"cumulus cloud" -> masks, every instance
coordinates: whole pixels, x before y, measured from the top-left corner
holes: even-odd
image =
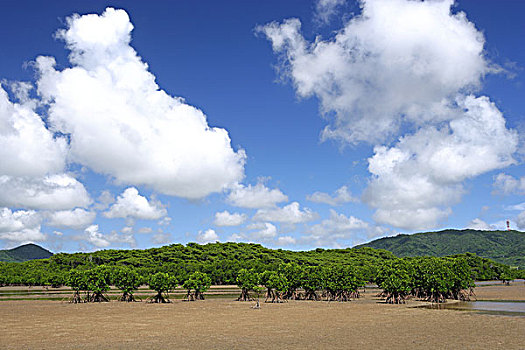
[[[96,247],[101,248],[105,248],[115,243],[124,244],[134,247],[136,243],[134,236],[130,233],[126,233],[120,234],[114,231],[108,234],[104,234],[99,231],[99,225],[91,225],[84,230],[84,235],[78,238],[79,239],[87,241],[90,244]]]
[[[505,210],[516,211],[524,211],[525,209],[525,202],[524,202],[513,205],[507,206],[506,205]]]
[[[68,147],[65,137],[55,137],[52,132],[48,130],[40,116],[33,111],[33,105],[13,103],[9,100],[7,93],[0,84],[0,160],[0,175],[6,175],[12,177],[43,177],[49,174],[61,173],[65,166],[65,161]]]
[[[170,233],[166,233],[161,230],[160,230],[152,236],[152,243],[159,245],[167,244],[172,242],[172,236]]]
[[[143,234],[148,234],[152,232],[153,231],[152,228],[148,227],[143,227],[138,230],[138,233]]]
[[[337,12],[337,8],[344,4],[347,0],[317,0],[315,8],[315,19],[321,24],[327,24],[330,20]]]
[[[199,232],[196,238],[197,242],[201,244],[212,243],[216,243],[214,242],[219,241],[219,237],[216,232],[213,229],[209,229],[204,231],[199,231]]]
[[[301,210],[300,206],[298,202],[293,202],[281,208],[267,208],[259,209],[254,216],[252,220],[259,221],[267,221],[284,223],[289,224],[295,224],[302,223],[314,220],[318,218],[318,214],[312,211],[308,207]]]
[[[75,15],[67,19],[67,28],[57,32],[57,37],[63,40],[70,51],[71,68],[57,69],[54,58],[40,56],[35,60],[39,75],[37,90],[43,101],[49,105],[48,121],[53,131],[68,135],[70,140],[69,156],[72,161],[88,167],[98,173],[110,175],[119,183],[148,186],[161,193],[188,198],[201,198],[213,192],[218,192],[243,179],[244,173],[245,151],[233,151],[227,130],[209,126],[202,111],[185,103],[182,98],[172,97],[158,87],[147,65],[130,45],[132,25],[126,11],[109,8],[102,14]]]
[[[167,216],[165,217],[164,217],[156,223],[160,226],[169,226],[172,220],[172,218]]]
[[[525,211],[522,211],[516,218],[516,223],[519,229],[524,230],[525,230]]]
[[[364,201],[376,209],[374,219],[378,222],[405,229],[421,229],[434,227],[451,213],[451,205],[459,201],[464,191],[463,182],[478,175],[513,164],[518,141],[517,132],[507,129],[501,113],[488,97],[472,95],[480,88],[483,76],[500,70],[485,59],[483,50],[485,39],[463,12],[451,13],[452,1],[362,0],[362,14],[353,17],[334,37],[326,40],[319,37],[313,42],[307,41],[300,32],[301,22],[297,19],[289,19],[280,23],[274,22],[257,28],[271,41],[273,49],[281,58],[280,72],[291,81],[300,97],[316,96],[320,102],[320,111],[329,122],[322,134],[322,139],[334,139],[346,144],[365,142],[375,145],[374,154],[369,160],[369,170],[372,176],[363,197]]]
[[[86,207],[90,205],[92,201],[83,184],[67,174],[48,175],[42,178],[4,176],[0,176],[0,206],[17,207],[32,209],[63,210],[78,207]]]
[[[272,43],[274,51],[283,55],[282,72],[291,79],[299,95],[303,97],[315,96],[321,101],[321,112],[332,118],[332,123],[323,131],[323,137],[337,139],[348,142],[368,141],[374,143],[394,134],[403,120],[419,124],[439,120],[446,107],[441,102],[461,90],[479,86],[480,79],[491,70],[483,55],[484,38],[462,12],[451,14],[450,10],[453,0],[439,1],[367,0],[362,2],[362,13],[351,20],[330,40],[317,40],[312,43],[306,41],[300,33],[301,22],[297,19],[289,19],[281,23],[274,22],[258,28]]]
[[[110,204],[114,203],[115,200],[113,195],[112,195],[110,191],[106,190],[103,190],[97,199],[97,201],[94,206],[95,209],[100,210],[104,210],[108,208]]]
[[[108,211],[103,213],[104,216],[108,218],[131,218],[149,220],[156,220],[168,214],[166,210],[159,201],[150,201],[145,197],[140,195],[137,189],[133,187],[129,187],[120,195],[119,195],[115,203],[110,207]]]
[[[495,230],[495,228],[494,226],[487,223],[479,218],[475,218],[470,222],[468,223],[467,228],[473,229],[476,230]]]
[[[27,97],[30,89],[30,84],[20,82],[11,84],[14,95],[18,97],[19,103],[10,102],[7,92],[0,86],[0,160],[0,206],[34,209],[62,210],[77,207],[84,207],[90,204],[91,200],[83,185],[70,175],[64,173],[68,148],[66,138],[54,135],[52,131],[48,130],[42,118],[34,111],[36,103]]]
[[[255,186],[249,185],[247,186],[240,184],[235,185],[232,189],[227,198],[227,200],[230,204],[238,207],[255,209],[258,208],[263,208],[272,207],[279,203],[288,201],[288,197],[284,195],[278,188],[270,189],[261,182],[258,182]]]
[[[238,226],[242,224],[243,224],[246,219],[246,214],[236,213],[229,213],[229,212],[225,210],[225,211],[216,213],[215,216],[214,224],[217,226]]]
[[[348,190],[347,186],[343,186],[338,189],[331,195],[327,193],[317,191],[312,194],[307,196],[307,200],[317,203],[322,203],[327,204],[333,206],[337,206],[349,202],[356,202],[357,198],[353,197]]]
[[[464,192],[462,181],[492,170],[505,167],[515,162],[512,156],[517,147],[517,134],[505,128],[505,121],[501,113],[487,97],[478,97],[468,96],[463,100],[458,102],[462,110],[461,115],[440,129],[429,127],[423,128],[414,134],[403,137],[394,146],[389,148],[383,146],[374,148],[374,154],[369,160],[369,170],[373,177],[362,198],[372,206],[378,208],[374,216],[376,221],[407,229],[421,229],[434,227],[451,213],[450,205],[459,201]]]
[[[314,225],[308,228],[307,233],[307,239],[316,241],[322,244],[331,243],[335,242],[338,239],[351,238],[356,230],[365,230],[369,228],[369,224],[355,217],[351,216],[347,217],[343,214],[339,214],[334,210],[330,208],[330,217],[324,220],[319,224]]]
[[[50,213],[48,218],[47,225],[54,227],[62,228],[83,229],[92,224],[96,217],[96,213],[79,208],[72,210],[68,210],[58,211]]]
[[[284,246],[288,245],[292,245],[296,244],[297,240],[294,238],[290,236],[281,236],[277,238],[276,242],[278,245],[282,245]]]
[[[392,234],[392,230],[383,226],[370,224],[354,216],[347,216],[332,209],[331,208],[329,218],[323,220],[319,223],[306,228],[300,240],[300,241],[320,247],[334,247],[334,248],[351,246],[367,242],[375,238]]]
[[[276,226],[272,224],[267,222],[268,223],[257,223],[251,224],[247,226],[248,230],[256,230],[255,232],[251,232],[250,235],[253,239],[258,240],[267,241],[273,239],[277,236],[277,230]]]
[[[39,213],[32,210],[28,211],[23,210],[13,211],[7,208],[0,208],[0,239],[12,242],[21,243],[40,241],[45,241],[48,237],[40,231],[42,218]]]
[[[494,187],[493,194],[500,194],[507,195],[515,193],[525,194],[525,176],[520,178],[516,178],[510,175],[504,173],[500,173],[494,177],[494,181],[493,186]]]
[[[133,227],[131,226],[124,226],[121,230],[121,232],[125,234],[129,234],[133,232]]]

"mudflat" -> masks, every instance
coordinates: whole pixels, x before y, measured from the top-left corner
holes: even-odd
[[[184,302],[177,300],[170,304],[124,303],[115,301],[97,304],[72,304],[58,301],[38,300],[0,301],[0,349],[225,349],[462,349],[525,349],[525,317],[499,316],[452,310],[434,310],[414,307],[421,303],[412,300],[405,305],[385,305],[371,293],[367,292],[358,300],[345,303],[329,302],[291,301],[280,304],[261,304],[261,309],[252,309],[254,302],[237,302],[230,299],[212,299],[194,302]],[[525,293],[525,284],[507,286],[491,286],[486,292],[497,296],[498,289],[514,300]],[[478,297],[484,294],[486,287],[476,288]]]

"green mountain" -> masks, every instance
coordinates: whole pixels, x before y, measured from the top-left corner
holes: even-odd
[[[525,232],[515,231],[481,231],[468,229],[464,230],[453,230],[449,229],[444,231],[412,234],[401,234],[397,236],[381,238],[356,247],[369,247],[379,249],[384,249],[391,252],[400,257],[415,256],[443,256],[466,253],[467,252],[474,253],[479,256],[512,266],[518,266],[522,269],[525,269]]]
[[[49,258],[54,254],[49,251],[37,245],[29,243],[12,249],[6,250],[0,250],[0,261],[9,262],[21,262],[38,259],[45,259]]]

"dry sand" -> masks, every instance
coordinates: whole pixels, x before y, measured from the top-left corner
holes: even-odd
[[[518,282],[513,282],[508,286],[502,285],[501,283],[496,285],[482,286],[475,288],[476,296],[478,300],[518,300],[525,301],[525,283],[522,281]]]
[[[141,303],[70,304],[56,301],[0,301],[0,349],[121,349],[138,348],[163,349],[407,349],[525,349],[525,317],[497,316],[450,310],[436,310],[413,308],[418,302],[411,302],[407,305],[388,305],[379,303],[370,293],[366,293],[364,298],[349,303],[292,301],[281,304],[262,304],[259,310],[252,309],[253,302],[237,302],[225,299],[214,299],[196,302],[183,302],[178,300],[171,304],[160,305]],[[505,295],[511,300],[523,299],[525,284],[507,287],[501,286],[476,288],[478,298],[482,295]]]

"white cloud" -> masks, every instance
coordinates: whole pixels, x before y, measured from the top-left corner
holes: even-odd
[[[246,227],[250,230],[258,230],[250,233],[250,237],[251,237],[256,240],[268,241],[269,240],[274,239],[277,235],[277,230],[276,226],[270,223],[253,223],[255,224],[251,224]]]
[[[300,97],[318,97],[321,112],[330,122],[321,135],[323,139],[332,139],[351,144],[366,142],[376,145],[373,156],[369,160],[369,169],[372,177],[363,198],[368,204],[377,209],[374,217],[376,221],[407,229],[421,229],[434,227],[451,213],[450,206],[462,198],[464,180],[514,163],[513,156],[517,149],[517,133],[506,128],[504,117],[488,97],[470,95],[480,88],[484,75],[502,70],[488,62],[484,54],[484,37],[466,17],[463,12],[452,13],[450,9],[454,1],[362,0],[362,14],[353,18],[329,40],[319,38],[309,43],[300,32],[301,22],[297,19],[288,19],[281,23],[274,22],[258,28],[272,43],[273,50],[282,57],[280,72],[291,81]],[[389,142],[404,134],[394,145]],[[378,146],[386,141],[389,146]]]
[[[247,238],[243,235],[236,233],[235,233],[228,237],[227,242],[239,242],[247,240],[245,239]]]
[[[152,242],[155,244],[160,245],[167,244],[172,242],[172,236],[170,233],[158,232],[152,236]]]
[[[518,179],[510,175],[504,173],[500,173],[494,177],[494,183],[493,185],[494,189],[493,194],[500,194],[507,195],[515,193],[525,194],[525,176]]]
[[[214,242],[219,241],[219,237],[213,229],[209,229],[203,232],[201,231],[200,230],[196,238],[197,242],[201,244],[212,243],[216,243]]]
[[[521,203],[505,207],[505,210],[516,211],[524,211],[525,209],[525,202],[523,202]]]
[[[311,226],[308,230],[310,237],[318,241],[322,240],[325,241],[334,240],[340,238],[350,238],[355,230],[365,230],[369,228],[369,224],[353,216],[347,217],[343,214],[339,214],[334,210],[330,208],[330,218],[324,220],[319,224]]]
[[[48,237],[40,231],[42,218],[38,213],[32,210],[28,211],[21,210],[17,211],[12,211],[7,208],[0,208],[0,239],[12,242],[23,243],[39,241],[45,241]]]
[[[250,185],[247,186],[240,184],[235,185],[226,199],[232,205],[244,208],[260,208],[273,207],[278,203],[288,201],[288,197],[282,193],[278,188],[270,189],[260,182],[254,186]]]
[[[298,202],[293,202],[281,208],[267,208],[259,209],[254,216],[252,220],[259,221],[264,221],[279,222],[289,224],[293,224],[302,223],[314,220],[318,218],[318,214],[312,211],[308,207],[301,210]]]
[[[453,0],[440,1],[366,0],[362,2],[362,14],[353,18],[330,40],[317,39],[311,43],[305,40],[300,33],[301,22],[297,19],[289,19],[280,24],[275,22],[258,28],[271,42],[275,52],[283,55],[283,65],[280,71],[291,80],[299,96],[304,97],[316,96],[320,100],[322,113],[333,121],[323,132],[323,138],[330,138],[352,143],[362,141],[375,143],[380,142],[395,134],[403,121],[419,125],[431,122],[437,123],[444,118],[443,113],[448,110],[446,100],[461,90],[476,88],[480,85],[480,79],[491,70],[483,52],[484,38],[462,12],[451,14],[450,10]]]
[[[307,227],[304,234],[300,239],[305,243],[319,247],[332,247],[336,248],[352,246],[358,244],[364,243],[374,238],[391,234],[391,230],[387,228],[377,225],[372,225],[360,219],[353,216],[348,216],[338,213],[334,210],[330,208],[330,215],[328,219],[324,219],[321,223]]]
[[[440,129],[429,127],[423,128],[414,134],[403,137],[392,147],[375,147],[374,156],[369,159],[369,170],[373,177],[363,196],[364,201],[377,209],[374,217],[376,221],[407,229],[426,229],[434,227],[451,213],[450,205],[459,201],[464,191],[462,184],[464,180],[471,178],[492,170],[505,167],[515,162],[512,156],[518,146],[516,133],[507,129],[502,114],[488,98],[467,96],[464,100],[459,101],[458,116]]]
[[[167,216],[163,218],[157,222],[158,225],[163,226],[169,226],[172,220],[172,218]]]
[[[0,206],[16,207],[32,209],[63,210],[89,206],[93,202],[82,183],[69,175],[65,174],[58,174],[46,176],[41,178],[25,177],[0,176]]]
[[[468,228],[476,230],[495,230],[495,227],[478,218],[476,218],[471,221],[471,222],[468,223],[467,228]]]
[[[109,8],[101,15],[92,14],[81,16],[75,15],[67,19],[67,29],[57,31],[57,37],[65,41],[66,46],[71,52],[69,56],[71,67],[60,70],[56,68],[54,58],[41,56],[36,59],[36,66],[40,75],[37,84],[39,96],[49,105],[49,121],[52,129],[70,136],[70,160],[88,167],[98,173],[111,175],[119,183],[149,186],[161,193],[188,198],[202,198],[213,192],[219,192],[242,179],[244,175],[245,152],[232,150],[229,135],[225,129],[209,127],[202,111],[185,103],[182,98],[172,97],[159,88],[147,66],[130,45],[132,26],[126,11]]]
[[[96,213],[79,208],[75,208],[77,209],[71,210],[58,211],[50,213],[48,218],[47,225],[54,227],[62,228],[83,229],[92,224],[96,217]]]
[[[52,132],[48,130],[40,116],[33,111],[33,105],[13,103],[9,100],[7,93],[0,84],[0,160],[0,175],[30,177],[42,177],[50,174],[59,173],[64,170],[67,151],[67,143],[64,137],[54,137]]]
[[[156,201],[148,201],[146,197],[140,195],[137,189],[133,187],[129,187],[122,194],[118,196],[117,201],[112,205],[108,211],[103,213],[104,216],[108,218],[132,218],[148,220],[156,220],[168,214],[167,212],[160,202]]]
[[[108,190],[104,190],[97,199],[97,203],[95,203],[94,208],[98,210],[104,210],[108,208],[110,204],[114,203],[115,200],[112,194]]]
[[[347,0],[319,0],[316,2],[315,13],[315,19],[322,24],[327,24],[330,20],[337,12],[337,8],[344,4]]]
[[[143,234],[148,234],[152,232],[153,230],[149,227],[143,227],[138,230],[138,233]]]
[[[525,211],[522,211],[516,218],[516,224],[520,230],[525,230]]]
[[[113,231],[109,234],[104,234],[99,231],[99,225],[91,225],[85,229],[83,236],[77,238],[84,240],[93,245],[99,248],[105,248],[115,243],[123,244],[127,244],[132,247],[136,246],[136,242],[134,236],[130,233],[119,234],[115,231]]]
[[[242,224],[246,219],[246,214],[236,213],[229,213],[228,211],[224,211],[222,212],[218,212],[215,214],[215,218],[214,223],[216,226],[238,226]]]
[[[133,227],[129,226],[124,226],[121,230],[121,232],[125,234],[129,234],[133,232]]]
[[[333,195],[327,193],[321,192],[315,192],[312,194],[307,196],[307,200],[317,203],[324,203],[333,206],[337,206],[349,202],[356,202],[357,198],[353,197],[348,190],[347,186],[343,186],[337,189]]]
[[[290,236],[281,236],[277,238],[277,244],[280,245],[293,245],[297,243],[296,239]]]

